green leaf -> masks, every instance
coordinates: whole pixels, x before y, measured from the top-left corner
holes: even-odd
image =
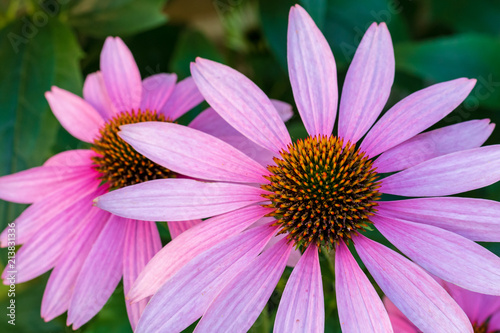
[[[500,108],[500,40],[479,34],[465,34],[439,38],[418,43],[405,43],[397,45],[395,49],[397,70],[434,82],[439,82],[462,77],[474,78],[478,79],[476,86],[469,97],[467,104],[471,107],[483,106],[490,108]]]
[[[80,0],[69,11],[69,22],[82,33],[97,37],[104,37],[112,35],[124,36],[144,31],[162,24],[166,21],[166,17],[162,12],[163,5],[166,0],[145,0],[141,1],[127,0]]]

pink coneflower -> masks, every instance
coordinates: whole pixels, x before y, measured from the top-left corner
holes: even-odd
[[[152,162],[138,153],[117,136],[119,125],[148,121],[170,123],[204,100],[191,77],[177,83],[176,74],[156,74],[141,82],[140,73],[131,53],[121,39],[111,37],[106,40],[101,56],[101,71],[88,76],[84,86],[83,99],[67,91],[54,87],[46,96],[55,115],[67,131],[80,140],[91,144],[91,149],[66,151],[51,158],[42,166],[0,178],[0,198],[8,201],[33,204],[15,221],[15,233],[8,227],[1,236],[2,246],[23,245],[16,255],[15,282],[22,283],[53,269],[43,297],[41,315],[47,322],[68,310],[67,323],[77,329],[99,312],[123,277],[124,288],[126,293],[144,266],[162,246],[158,230],[154,223],[119,217],[93,207],[93,199],[110,190],[157,178],[176,178],[180,174]],[[256,154],[263,150],[240,135],[223,129],[231,127],[210,109],[201,113],[190,125],[216,135],[221,134],[222,139]],[[134,304],[126,303],[131,324],[134,329],[147,300]],[[172,238],[201,220],[194,219],[188,220],[168,224]],[[287,103],[275,102],[285,119],[291,117],[291,108]],[[7,268],[3,276],[5,282],[10,283],[12,279]]]
[[[466,98],[476,82],[464,78],[437,84],[409,96],[394,106],[374,125],[388,98],[394,77],[394,59],[391,39],[385,24],[373,24],[362,39],[346,77],[341,101],[337,136],[332,135],[337,109],[337,86],[335,60],[327,42],[306,12],[299,5],[291,8],[288,35],[288,60],[290,80],[298,109],[309,135],[306,139],[292,142],[286,128],[264,93],[246,77],[229,67],[199,58],[191,69],[193,77],[206,100],[231,126],[274,156],[274,162],[264,167],[218,139],[198,131],[173,124],[146,123],[122,127],[121,137],[150,159],[173,170],[208,182],[183,179],[151,181],[106,194],[99,199],[98,206],[119,215],[135,218],[166,220],[205,218],[215,216],[185,232],[156,255],[141,274],[128,296],[135,301],[154,294],[137,327],[138,332],[179,332],[200,317],[196,332],[242,332],[248,330],[260,314],[276,285],[293,248],[303,249],[303,255],[293,271],[282,296],[275,322],[275,332],[324,332],[324,303],[318,249],[335,250],[337,303],[343,332],[392,332],[390,321],[381,299],[345,245],[351,242],[369,271],[382,290],[415,325],[425,332],[472,332],[472,327],[465,314],[451,297],[424,269],[448,281],[477,292],[500,295],[500,259],[473,241],[499,241],[499,203],[477,199],[442,197],[489,185],[500,179],[500,146],[479,147],[494,130],[489,120],[471,121],[420,134],[448,114]],[[362,235],[372,224],[416,264],[394,251]],[[434,197],[390,202],[379,201],[381,193],[414,197]],[[266,245],[277,233],[283,238],[263,251]],[[264,216],[269,219],[255,226],[254,221]],[[380,173],[397,172],[383,179]]]
[[[495,333],[500,332],[500,297],[481,294],[469,291],[452,284],[444,281],[439,281],[464,311],[468,317],[473,326],[475,333]],[[390,318],[395,333],[421,333],[421,331],[411,323],[387,297],[384,297],[384,303]]]

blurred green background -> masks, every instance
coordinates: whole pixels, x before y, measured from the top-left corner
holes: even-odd
[[[0,0],[0,176],[40,165],[53,154],[83,146],[61,127],[52,114],[43,95],[53,84],[81,95],[83,78],[99,68],[99,55],[106,35],[116,35],[122,37],[133,53],[143,77],[162,72],[176,72],[181,79],[189,75],[189,64],[197,55],[225,63],[244,73],[260,86],[270,97],[294,103],[286,69],[286,32],[289,7],[298,2],[307,9],[330,43],[337,61],[340,87],[360,39],[372,21],[387,22],[394,42],[396,61],[396,76],[391,96],[386,109],[412,92],[437,82],[464,76],[479,79],[476,87],[464,103],[434,127],[440,127],[467,120],[489,118],[495,123],[500,123],[500,2],[493,0],[425,0],[421,1],[383,0],[305,0],[301,1],[277,0],[114,0],[28,0],[14,1]],[[0,287],[0,332],[72,332],[65,324],[65,315],[45,324],[40,317],[40,304],[48,274],[17,287],[16,298],[17,309],[16,326],[8,325],[6,317],[7,287]],[[101,313],[78,331],[83,332],[130,332],[120,285]],[[323,256],[321,262],[324,282],[327,332],[340,332],[329,258]],[[252,329],[253,332],[271,332],[280,297],[291,270],[287,269],[265,310]],[[26,207],[1,201],[0,206],[0,227],[4,228]],[[498,184],[462,195],[500,200],[500,188]],[[296,114],[288,124],[293,138],[304,137],[306,131]],[[496,130],[486,144],[500,143],[500,130]],[[180,121],[187,124],[203,107],[198,107]],[[499,244],[483,244],[499,255]],[[168,230],[160,224],[164,242],[169,240]],[[8,255],[4,249],[0,253],[2,269]],[[372,237],[387,244],[379,234],[372,232]]]

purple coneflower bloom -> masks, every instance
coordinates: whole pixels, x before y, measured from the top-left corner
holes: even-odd
[[[245,76],[228,67],[208,60],[198,59],[192,66],[192,75],[205,99],[220,116],[236,130],[274,155],[273,162],[264,167],[233,147],[205,133],[173,124],[146,123],[122,127],[121,137],[150,159],[175,171],[207,182],[184,179],[150,181],[106,194],[99,199],[98,206],[122,216],[168,221],[213,217],[184,233],[158,253],[146,267],[129,294],[134,301],[153,295],[137,327],[138,332],[179,332],[202,316],[196,332],[242,332],[248,330],[260,314],[276,285],[293,248],[303,249],[303,255],[291,274],[279,304],[274,327],[276,332],[324,332],[324,304],[318,249],[335,250],[337,303],[343,332],[392,332],[391,323],[381,300],[345,244],[351,242],[374,279],[396,306],[420,329],[426,332],[472,332],[472,327],[463,311],[449,295],[425,270],[462,287],[482,293],[500,295],[500,258],[474,242],[500,240],[499,203],[480,199],[443,197],[489,185],[500,179],[500,146],[481,147],[495,127],[486,120],[475,120],[419,134],[447,115],[463,101],[473,88],[476,81],[463,78],[434,85],[408,96],[389,110],[375,123],[389,96],[394,76],[394,59],[391,38],[385,24],[372,24],[363,38],[347,73],[340,104],[338,134],[332,136],[338,99],[335,61],[328,43],[307,13],[299,5],[291,8],[288,32],[288,61],[290,80],[298,109],[310,137],[293,142],[267,96]],[[361,235],[371,224],[415,263],[394,251]],[[379,201],[381,193],[424,198],[387,202]],[[277,234],[282,238],[266,250],[265,245]],[[396,172],[381,179],[380,173]]]

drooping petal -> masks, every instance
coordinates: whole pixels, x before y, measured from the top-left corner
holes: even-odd
[[[196,332],[245,332],[249,330],[264,308],[279,280],[285,268],[293,244],[284,239],[257,257],[229,282],[211,304],[196,327]]]
[[[276,227],[260,226],[228,239],[215,247],[199,255],[182,268],[179,272],[166,282],[153,297],[147,306],[138,324],[136,332],[180,332],[191,324],[203,314],[213,300],[230,280],[249,264],[259,253],[272,235],[276,232]]]
[[[432,159],[395,174],[383,179],[380,191],[383,193],[407,196],[437,196],[450,195],[468,191],[490,185],[500,180],[500,145],[494,145],[467,150],[449,154]]]
[[[369,129],[373,125],[380,114],[389,97],[394,78],[395,70],[394,52],[390,34],[385,23],[378,25],[374,22],[366,32],[357,49],[352,62],[349,67],[343,87],[339,110],[339,137],[349,140],[353,143],[357,142]]]
[[[105,42],[100,57],[100,66],[106,89],[117,111],[120,112],[136,110],[140,107],[142,94],[142,84],[139,70],[131,52],[122,40],[118,37],[108,37]]]
[[[49,158],[43,165],[44,166],[74,167],[77,166],[87,166],[93,170],[93,162],[91,158],[96,155],[92,150],[88,149],[76,149],[62,152],[55,155]]]
[[[277,111],[280,117],[283,122],[286,122],[292,118],[293,114],[293,109],[291,105],[285,102],[279,100],[271,99],[270,100],[271,102]]]
[[[93,245],[91,250],[79,274],[68,311],[67,325],[73,325],[73,329],[77,329],[87,322],[99,312],[113,292],[121,279],[123,274],[123,262],[124,244],[127,220],[117,216],[111,216],[98,238]]]
[[[177,119],[196,106],[201,103],[204,99],[192,77],[188,77],[178,83],[175,87],[171,95],[167,101],[161,109],[161,112],[166,116],[172,120],[176,120]]]
[[[99,136],[99,130],[104,124],[104,120],[100,114],[87,102],[78,96],[68,91],[53,86],[51,91],[45,93],[45,96],[55,116],[61,124],[71,135],[80,140],[90,143]]]
[[[224,65],[205,59],[197,58],[196,63],[191,63],[191,72],[201,92],[207,101],[231,126],[254,142],[271,151],[277,153],[291,142],[288,132],[278,113],[267,96],[251,81],[240,73]]]
[[[385,296],[383,300],[386,308],[394,331],[403,333],[420,333],[418,329],[410,322],[392,302]]]
[[[266,181],[263,176],[269,173],[266,169],[240,151],[228,144],[210,135],[194,129],[174,123],[158,122],[145,122],[120,127],[120,137],[130,144],[134,149],[154,162],[178,173],[195,178],[213,180],[233,182],[262,183]]]
[[[390,249],[363,236],[360,235],[354,239],[356,250],[374,279],[382,290],[410,321],[418,327],[422,332],[473,332],[472,326],[464,312],[441,286],[421,268]]]
[[[332,51],[325,38],[306,11],[300,5],[296,5],[290,9],[287,39],[287,55],[289,74],[294,97],[303,122],[310,136],[321,135],[329,136],[332,132],[336,117],[338,97],[336,66]]]
[[[361,150],[367,152],[371,158],[411,138],[434,124],[443,118],[456,108],[468,95],[476,83],[476,79],[470,79],[462,78],[454,80],[436,84],[412,94],[398,103],[388,111],[384,115],[374,126],[368,133],[360,146]]]
[[[324,332],[324,326],[325,314],[322,282],[318,251],[315,245],[310,245],[306,250],[293,271],[287,283],[280,302],[276,316],[274,328],[274,332],[315,332],[320,333]]]
[[[172,239],[176,238],[178,236],[185,231],[198,224],[202,222],[202,220],[198,219],[194,220],[183,221],[171,222],[167,222],[169,231]]]
[[[394,201],[382,201],[377,208],[379,215],[401,219],[431,225],[448,230],[475,241],[492,242],[500,242],[500,203],[495,201],[471,198],[449,197],[439,197],[435,198],[424,198]]]
[[[160,74],[153,75],[143,80],[142,85],[142,93],[141,110],[160,111],[163,107],[173,92],[176,85],[177,78],[177,74],[168,74],[162,73]]]
[[[416,263],[431,273],[443,279],[466,289],[481,293],[500,296],[500,258],[488,250],[472,241],[452,232],[429,225],[414,223],[398,219],[387,218],[374,215],[371,219],[378,230],[393,244]]]
[[[365,274],[361,269],[343,241],[336,247],[335,258],[335,275],[336,277],[335,284],[338,310],[342,332],[348,333],[353,332],[393,332],[387,312],[379,296]]]
[[[136,301],[152,295],[169,279],[173,276],[185,265],[198,255],[208,250],[227,239],[239,233],[272,210],[258,206],[251,206],[211,218],[202,223],[197,225],[181,234],[177,238],[170,242],[153,257],[138,278],[135,284],[127,296],[129,297],[131,301]]]
[[[127,295],[131,287],[148,262],[162,247],[160,236],[155,223],[147,221],[128,220],[126,223],[126,233],[123,254],[123,286],[125,295]],[[131,325],[133,331],[134,330],[145,307],[150,299],[146,299],[139,302],[133,303],[126,301],[127,311]]]
[[[487,139],[491,134],[495,126],[488,118],[483,120],[473,120],[445,127],[424,133],[418,135],[386,151],[375,160],[374,165],[379,173],[399,171],[418,164],[435,157],[459,151],[480,147]]]
[[[97,72],[89,74],[86,78],[83,89],[83,95],[84,99],[98,111],[102,118],[106,120],[111,118],[117,114],[117,111],[110,98],[107,92],[103,77],[101,72],[97,70]]]

